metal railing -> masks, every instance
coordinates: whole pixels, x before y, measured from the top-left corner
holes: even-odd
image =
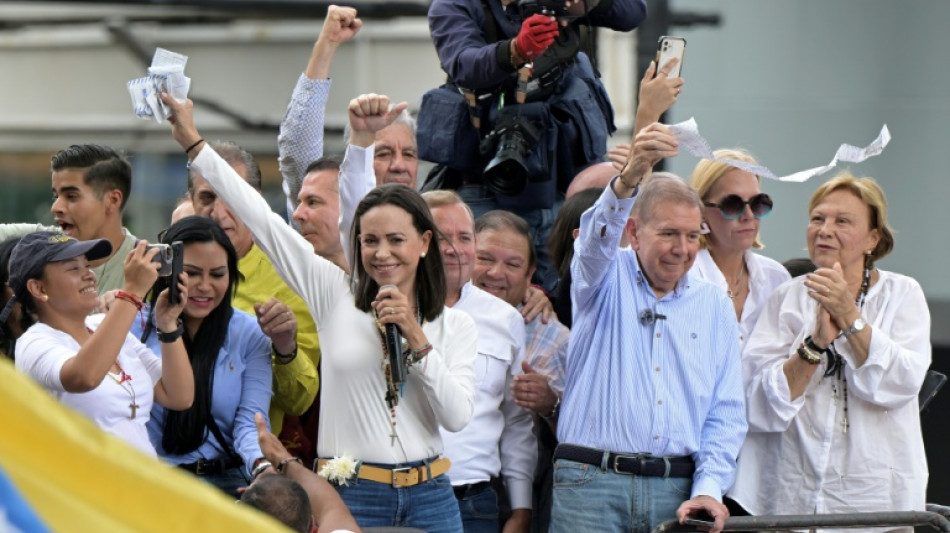
[[[927,526],[942,532],[950,532],[950,508],[929,503],[926,511],[907,511],[796,515],[769,515],[732,517],[727,520],[723,531],[781,531],[793,529],[832,528],[885,527]],[[696,528],[679,524],[677,520],[670,520],[662,523],[652,530],[652,533],[700,531]]]

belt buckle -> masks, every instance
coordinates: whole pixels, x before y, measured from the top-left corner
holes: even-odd
[[[397,474],[402,473],[406,473],[415,469],[417,467],[403,467],[399,468],[395,468],[391,470],[392,474],[391,483],[392,488],[398,488],[408,486],[412,485],[403,485],[397,482]],[[418,481],[418,475],[417,478]]]
[[[210,464],[203,459],[204,458],[199,458],[195,465],[195,474],[199,476],[207,475],[210,472],[204,469]]]
[[[643,461],[642,455],[638,454],[634,455],[624,455],[616,454],[612,463],[612,468],[614,473],[624,475],[636,475],[632,472],[624,472],[619,469],[619,461],[622,459],[635,459],[640,461],[642,471]]]

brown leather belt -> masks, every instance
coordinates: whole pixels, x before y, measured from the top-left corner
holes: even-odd
[[[428,481],[444,474],[450,469],[451,463],[449,459],[444,456],[431,462],[427,465],[390,469],[372,466],[364,463],[359,466],[357,478],[389,485],[397,488],[414,486]],[[315,471],[319,471],[329,460],[325,459],[319,459],[316,464]]]

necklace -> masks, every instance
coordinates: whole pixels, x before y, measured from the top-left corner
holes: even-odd
[[[736,278],[735,282],[733,286],[727,289],[727,294],[729,298],[733,300],[741,294],[742,287],[741,282],[742,282],[743,274],[745,271],[745,265],[744,260],[740,266],[740,270]]]
[[[404,394],[404,382],[395,382],[393,378],[393,372],[391,366],[391,359],[385,341],[385,327],[379,322],[378,317],[373,317],[377,326],[382,353],[381,368],[385,377],[386,388],[384,399],[389,409],[391,424],[391,445],[392,447],[399,438],[396,428],[396,417],[395,408],[399,402],[399,398]],[[417,316],[421,327],[423,323],[417,300]]]
[[[130,420],[134,420],[136,417],[137,410],[140,406],[136,402],[136,396],[133,383],[132,382],[132,376],[124,371],[116,359],[115,365],[119,372],[115,373],[110,371],[106,374],[115,381],[129,396],[131,401],[129,405],[130,411]]]
[[[833,340],[827,349],[828,359],[828,364],[824,377],[834,376],[836,378],[832,382],[833,396],[836,404],[839,397],[839,391],[835,381],[842,381],[841,393],[843,400],[843,417],[841,424],[843,433],[847,434],[849,428],[848,407],[848,389],[846,375],[844,371],[845,362],[843,357],[836,351]],[[871,262],[866,259],[861,285],[855,300],[855,304],[859,310],[862,309],[870,286],[871,272]]]

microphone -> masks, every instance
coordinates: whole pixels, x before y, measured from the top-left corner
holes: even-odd
[[[641,324],[645,326],[649,325],[654,324],[656,320],[664,320],[667,318],[666,315],[655,313],[650,309],[646,309],[640,313],[639,318]]]
[[[387,323],[385,326],[385,346],[390,359],[390,370],[392,377],[394,383],[403,383],[406,378],[406,370],[403,355],[401,331],[397,325],[392,323]],[[388,284],[380,287],[380,291],[388,288],[397,289],[396,285]]]

